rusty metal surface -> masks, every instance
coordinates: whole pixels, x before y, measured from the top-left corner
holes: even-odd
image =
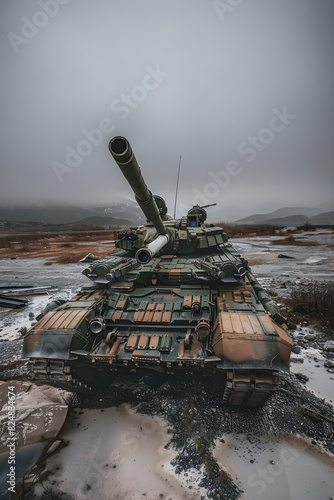
[[[45,330],[50,329],[73,329],[89,314],[89,310],[83,309],[76,309],[72,310],[68,310],[50,311],[33,327],[33,332],[39,333]]]
[[[228,362],[245,363],[245,368],[252,364],[259,367],[261,362],[268,368],[277,365],[288,366],[292,340],[280,326],[275,323],[268,315],[258,315],[243,313],[220,312],[218,320],[213,338],[212,345],[214,352],[217,356],[222,357]]]

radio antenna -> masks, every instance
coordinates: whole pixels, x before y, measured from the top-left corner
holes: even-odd
[[[179,178],[180,174],[181,160],[182,156],[179,157],[179,162],[177,178],[176,189],[175,197],[174,212],[174,220],[176,216],[176,214],[177,198],[178,192]]]

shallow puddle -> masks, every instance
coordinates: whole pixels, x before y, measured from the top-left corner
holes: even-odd
[[[310,379],[305,383],[305,387],[311,391],[317,396],[325,399],[333,404],[334,398],[334,373],[330,373],[324,365],[324,361],[326,360],[319,349],[310,348],[302,351],[300,355],[293,355],[293,359],[304,359],[303,363],[298,363],[292,362],[290,366],[291,373],[300,373],[307,376]]]
[[[53,485],[54,491],[67,493],[78,499],[91,499],[136,500],[143,497],[147,500],[166,499],[175,500],[200,498],[200,492],[196,491],[191,481],[181,483],[174,474],[170,463],[174,456],[174,452],[163,447],[171,440],[164,423],[150,417],[131,413],[125,405],[115,408],[84,410],[77,410],[58,436],[69,441],[69,445],[47,460],[47,469],[52,471],[48,479],[48,483],[43,482],[43,487]],[[35,492],[37,496],[44,490],[37,484]]]
[[[302,440],[292,436],[289,440],[270,439],[253,435],[230,434],[224,438],[225,442],[217,444],[213,454],[220,465],[232,476],[236,483],[243,492],[242,500],[302,500],[329,499],[333,496],[334,474],[334,459],[322,454]]]

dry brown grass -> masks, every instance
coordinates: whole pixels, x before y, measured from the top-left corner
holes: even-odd
[[[247,260],[250,267],[263,264],[273,259],[273,256],[269,254],[263,255],[256,254],[252,254],[250,255],[245,255],[245,257]]]
[[[334,282],[314,282],[300,287],[293,291],[290,298],[282,299],[289,307],[299,320],[306,317],[314,321],[321,321],[322,326],[334,329]]]
[[[114,244],[115,236],[114,232],[107,233],[103,232],[79,232],[81,233],[69,234],[60,233],[50,235],[37,233],[25,235],[14,235],[0,237],[0,258],[34,258],[39,257],[46,258],[53,257],[55,262],[67,263],[76,262],[89,253],[93,253],[102,258],[116,251]]]
[[[294,236],[290,235],[281,239],[273,241],[271,241],[271,244],[276,245],[284,245],[305,246],[317,246],[320,244],[319,243],[312,241],[308,241],[301,239],[295,239]]]
[[[315,229],[315,225],[314,227],[310,222],[306,222],[301,225],[297,226],[298,231],[299,230],[306,231],[313,231]]]

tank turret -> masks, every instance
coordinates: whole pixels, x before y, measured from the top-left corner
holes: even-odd
[[[204,224],[207,216],[205,209],[197,205],[191,208],[185,216],[180,219],[174,220],[167,216],[167,207],[162,197],[152,194],[148,188],[142,176],[141,171],[128,140],[123,137],[116,136],[109,143],[109,150],[135,194],[135,198],[147,219],[147,223],[141,226],[120,231],[116,246],[124,250],[134,252],[138,264],[147,264],[159,253],[175,254],[204,253],[211,249],[227,242],[227,237],[222,228],[214,228]],[[237,271],[233,269],[233,274],[238,275]]]

